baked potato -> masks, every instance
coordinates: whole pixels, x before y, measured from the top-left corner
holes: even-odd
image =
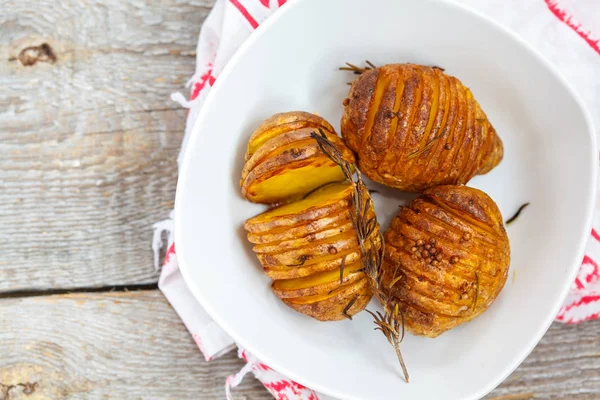
[[[486,310],[498,296],[506,281],[510,260],[510,247],[500,211],[492,199],[482,191],[464,186],[438,186],[427,190],[400,211],[384,234],[385,251],[382,269],[382,282],[389,298],[398,305],[404,316],[406,329],[416,335],[435,337],[452,328],[475,318]]]
[[[304,112],[297,111],[277,114],[269,118],[260,125],[249,139],[240,184],[243,196],[253,202],[271,204],[283,204],[299,199],[311,191],[327,183],[344,180],[344,176],[340,167],[321,151],[316,141],[310,137],[311,133],[320,129],[327,137],[343,154],[348,161],[353,162],[354,158],[352,153],[337,135],[329,123],[319,116]]]
[[[351,317],[365,308],[372,295],[362,264],[363,254],[350,216],[353,209],[352,197],[354,192],[354,185],[346,181],[328,184],[315,190],[302,199],[267,211],[246,221],[245,225],[249,241],[255,244],[253,249],[264,268],[265,273],[273,279],[272,290],[285,304],[299,312],[322,321],[332,321]],[[382,246],[379,237],[379,225],[371,234],[374,243],[369,242],[366,246]],[[367,218],[375,216],[372,206],[366,212]]]
[[[466,184],[473,176],[487,173],[501,161],[503,156],[503,145],[494,128],[468,88],[455,77],[445,74],[441,68],[410,64],[391,64],[365,71],[353,82],[348,96],[344,101],[344,111],[341,122],[341,134],[346,143],[356,155],[359,169],[372,180],[405,191],[420,192],[429,187],[450,184]]]

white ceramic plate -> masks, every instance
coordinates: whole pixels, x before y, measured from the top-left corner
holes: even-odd
[[[551,323],[574,278],[590,228],[597,156],[590,120],[579,99],[553,68],[516,36],[487,19],[461,7],[443,1],[379,0],[294,0],[258,29],[236,54],[219,77],[198,118],[181,169],[175,208],[177,250],[182,272],[193,293],[217,323],[241,345],[276,370],[305,385],[340,399],[476,399],[493,389],[527,356]],[[316,111],[338,128],[343,103],[352,75],[336,70],[346,61],[360,64],[365,58],[379,65],[395,62],[410,62],[440,66],[470,87],[505,143],[505,158],[490,174],[473,179],[469,184],[484,190],[497,202],[504,216],[509,217],[524,201],[532,204],[508,230],[512,249],[512,262],[507,285],[491,308],[478,319],[433,339],[408,336],[403,343],[403,352],[411,374],[411,384],[404,384],[394,352],[380,333],[374,331],[370,315],[361,312],[354,320],[323,324],[292,311],[270,292],[270,280],[263,274],[242,229],[243,221],[265,209],[242,199],[238,185],[247,139],[260,121],[277,112],[296,110]],[[385,226],[407,197],[386,189],[375,198],[380,221]]]

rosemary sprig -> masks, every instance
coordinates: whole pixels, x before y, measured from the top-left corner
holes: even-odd
[[[414,158],[431,148],[436,141],[442,137],[443,132],[437,135],[422,148],[408,155],[407,158],[409,160]]]
[[[328,292],[328,296],[329,295],[333,293],[342,289],[343,289],[343,286],[338,286]]]
[[[403,340],[405,331],[404,328],[404,315],[399,310],[397,303],[390,314],[387,310],[383,315],[378,310],[375,314],[369,310],[365,310],[374,318],[374,321],[377,326],[374,330],[380,330],[395,350],[396,354],[401,366],[407,383],[409,382],[409,376],[400,349],[400,344]]]
[[[343,284],[343,276],[345,264],[346,256],[345,254],[344,257],[342,259],[340,266],[340,284]]]
[[[508,225],[515,221],[520,215],[523,210],[531,203],[527,202],[519,207],[519,208],[515,214],[504,223],[507,225]]]
[[[358,299],[361,296],[358,294],[356,294],[350,301],[347,306],[346,306],[342,312],[343,315],[350,320],[352,320],[352,316],[348,314],[348,312],[350,309]]]
[[[338,68],[340,69],[338,70],[348,71],[352,72],[357,75],[359,75],[369,70],[378,68],[374,65],[374,64],[367,60],[364,62],[368,65],[366,66],[361,68],[348,62],[345,62],[346,66]]]
[[[367,311],[373,316],[376,329],[381,331],[389,342],[394,348],[406,381],[409,382],[409,375],[400,350],[400,344],[404,336],[404,317],[397,304],[392,297],[387,295],[382,282],[383,275],[382,266],[384,250],[384,238],[379,230],[375,239],[372,234],[378,225],[376,215],[368,219],[368,212],[372,207],[372,199],[368,194],[368,190],[362,179],[360,171],[352,164],[344,159],[340,151],[328,140],[323,131],[320,129],[311,133],[311,137],[316,140],[321,150],[341,168],[346,180],[352,184],[354,188],[352,196],[352,207],[350,211],[350,218],[357,235],[363,256],[361,261],[371,289],[383,306],[384,313]]]
[[[298,258],[298,263],[296,264],[287,265],[288,267],[292,267],[303,266],[305,263],[310,257],[307,255],[303,255]]]
[[[326,186],[337,183],[335,182],[328,182],[313,189],[306,193],[302,198],[302,200],[305,199],[311,195],[315,192],[321,189]]]
[[[389,283],[388,288],[388,289],[392,289],[395,284],[401,279],[402,279],[402,275],[398,275]]]

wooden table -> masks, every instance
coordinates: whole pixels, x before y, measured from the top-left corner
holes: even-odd
[[[173,204],[177,172],[176,160],[187,112],[168,99],[171,92],[181,90],[194,69],[195,45],[201,24],[212,6],[212,0],[100,0],[96,2],[39,0],[0,0],[0,185],[0,363],[0,399],[120,398],[125,399],[223,399],[224,378],[244,365],[233,353],[210,363],[204,361],[178,317],[159,292],[151,248],[152,223],[166,217]],[[573,326],[555,324],[527,360],[487,399],[600,399],[600,321]],[[260,384],[249,376],[236,392],[238,398],[270,399]]]

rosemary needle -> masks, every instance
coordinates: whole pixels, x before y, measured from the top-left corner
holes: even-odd
[[[520,206],[515,214],[504,223],[507,225],[508,225],[515,221],[519,216],[524,209],[531,204],[528,202]]]

